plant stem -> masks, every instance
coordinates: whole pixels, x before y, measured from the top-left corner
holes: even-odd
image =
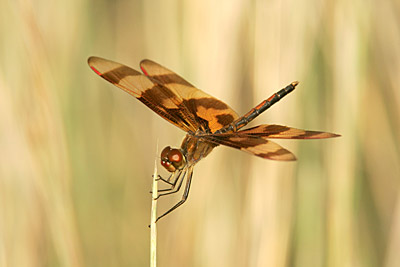
[[[157,159],[156,157],[155,164],[153,177],[152,190],[152,200],[151,215],[150,230],[151,234],[150,245],[150,267],[156,267],[157,263],[156,264],[157,255],[156,251],[157,247],[157,231],[156,227],[157,209],[157,202],[156,197],[157,199],[158,186],[157,177],[158,179],[157,166]]]

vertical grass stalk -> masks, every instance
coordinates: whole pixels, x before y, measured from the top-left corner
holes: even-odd
[[[150,267],[156,267],[157,251],[157,231],[156,227],[157,211],[157,200],[158,184],[157,179],[158,175],[157,170],[157,156],[156,158],[154,168],[153,178],[152,189],[152,199],[151,214],[150,231],[151,235],[150,244]],[[157,153],[158,151],[158,143],[157,145]]]

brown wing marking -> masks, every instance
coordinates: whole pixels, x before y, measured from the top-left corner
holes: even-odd
[[[137,71],[124,65],[108,60],[96,57],[89,57],[88,62],[89,66],[101,77],[135,97],[166,120],[186,131],[191,131],[195,132],[199,126],[192,116],[188,116],[189,111],[187,109],[182,103],[184,100],[173,91],[166,87],[154,82],[149,78]]]
[[[291,161],[296,160],[296,157],[289,151],[285,149],[276,143],[266,139],[262,137],[232,134],[221,134],[216,136],[212,135],[206,135],[202,136],[205,140],[211,143],[215,144],[219,144],[242,150],[249,153],[262,158],[274,160],[285,161]]]
[[[206,131],[208,129],[213,132],[233,122],[238,116],[235,111],[223,102],[194,87],[194,86],[178,75],[170,70],[150,60],[143,60],[140,64],[141,68],[145,75],[152,78],[152,80],[161,84],[180,95],[184,101],[183,103],[195,116],[196,121],[203,126],[201,130]]]
[[[264,124],[266,125],[261,125],[251,128],[239,131],[238,133],[247,135],[281,139],[319,139],[337,137],[341,135],[332,133],[315,131],[311,131],[299,129],[294,128],[285,126],[277,125],[272,125]]]

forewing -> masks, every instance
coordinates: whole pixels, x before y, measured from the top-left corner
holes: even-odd
[[[262,137],[257,136],[234,134],[230,134],[207,135],[201,136],[206,140],[214,144],[219,144],[242,150],[249,153],[262,158],[281,161],[291,161],[296,160],[296,157],[289,151],[282,147],[276,143],[266,139]]]
[[[223,102],[194,87],[194,86],[178,75],[170,70],[150,60],[143,60],[140,65],[144,74],[152,78],[152,80],[164,86],[177,93],[183,99],[183,103],[194,116],[196,121],[202,126],[202,130],[206,132],[208,128],[212,133],[233,121],[239,117],[238,116],[235,111]]]
[[[304,130],[280,125],[272,125],[264,124],[266,125],[261,125],[251,128],[239,131],[240,135],[260,136],[269,138],[286,139],[319,139],[336,137],[341,136],[336,134],[325,132]]]
[[[173,124],[186,131],[191,131],[195,132],[199,126],[183,103],[184,100],[175,92],[164,86],[151,80],[150,78],[131,68],[121,64],[108,60],[97,57],[89,57],[88,63],[95,73],[111,83],[137,98],[139,100],[162,117]]]

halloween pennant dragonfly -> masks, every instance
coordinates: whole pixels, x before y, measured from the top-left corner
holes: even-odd
[[[108,60],[97,57],[89,57],[88,63],[92,70],[101,77],[135,97],[163,118],[178,127],[187,132],[180,148],[172,148],[168,146],[161,151],[161,165],[172,174],[166,179],[159,177],[162,181],[169,184],[169,188],[159,190],[159,197],[178,192],[186,177],[186,185],[181,200],[163,214],[157,218],[157,221],[184,203],[187,199],[193,174],[193,167],[197,162],[208,155],[217,145],[223,145],[241,150],[262,158],[281,161],[292,161],[297,159],[292,153],[270,140],[270,138],[293,139],[318,139],[336,137],[340,135],[330,133],[297,129],[285,126],[270,124],[265,124],[242,130],[243,127],[286,95],[294,90],[299,82],[293,82],[256,106],[243,116],[239,117],[235,111],[223,102],[198,89],[178,75],[170,70],[150,60],[141,61],[140,66],[142,73],[124,65]]]

